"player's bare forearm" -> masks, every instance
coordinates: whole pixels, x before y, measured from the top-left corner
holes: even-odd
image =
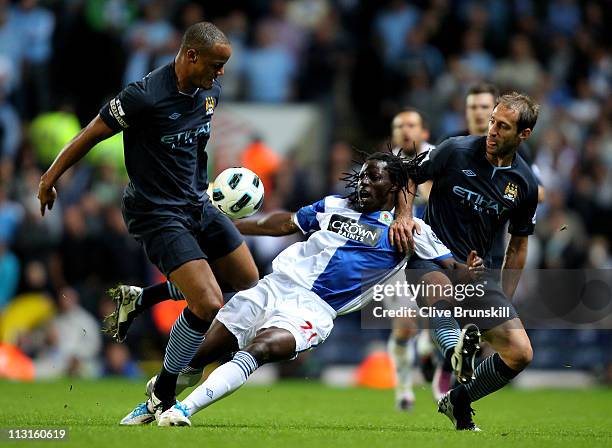
[[[481,277],[485,270],[484,261],[477,255],[476,251],[471,251],[465,264],[456,260],[452,257],[441,260],[437,263],[442,267],[447,270],[451,280],[454,283],[468,283],[477,280]]]
[[[521,276],[526,261],[528,249],[528,237],[524,236],[512,236],[509,242],[505,257],[505,260],[502,272],[502,286],[505,293],[509,300],[512,300]]]
[[[260,219],[255,219],[239,220],[234,222],[238,230],[244,235],[252,235],[281,236],[295,233],[300,230],[293,220],[292,213],[288,212],[274,212]]]
[[[412,179],[409,179],[407,190],[403,190],[398,193],[396,199],[396,215],[412,219],[413,217],[412,211],[415,195],[416,195],[418,186]]]
[[[403,253],[408,253],[415,250],[415,245],[413,235],[413,230],[420,234],[420,226],[413,220],[412,207],[417,186],[412,180],[409,180],[408,186],[408,190],[402,190],[397,194],[395,207],[396,209],[395,218],[389,229],[389,240],[391,244],[397,248],[397,250]]]
[[[67,144],[60,152],[50,167],[41,177],[41,184],[49,189],[54,185],[64,172],[77,162],[93,148],[99,142],[115,134],[115,133],[98,115]]]

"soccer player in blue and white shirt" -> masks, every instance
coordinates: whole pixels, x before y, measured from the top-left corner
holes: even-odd
[[[277,212],[259,220],[237,221],[237,227],[243,234],[280,236],[297,232],[312,233],[308,241],[292,244],[273,261],[273,272],[265,277],[253,288],[237,293],[219,312],[198,352],[190,364],[190,370],[199,372],[208,364],[235,352],[232,359],[215,370],[202,385],[192,392],[184,401],[156,416],[160,426],[190,426],[189,416],[237,390],[259,366],[267,363],[292,359],[300,352],[314,348],[330,335],[336,316],[359,310],[371,300],[371,288],[400,270],[405,264],[405,256],[390,244],[388,233],[397,194],[406,188],[407,178],[400,158],[389,153],[377,153],[367,158],[355,181],[356,191],[347,198],[329,196],[294,213]],[[421,258],[434,261],[463,275],[469,275],[483,266],[479,258],[469,267],[455,263],[450,252],[437,238],[425,223],[421,222],[421,235],[415,235],[415,253]],[[156,404],[156,396],[149,390],[150,398],[125,417],[120,424],[131,425],[152,422]]]

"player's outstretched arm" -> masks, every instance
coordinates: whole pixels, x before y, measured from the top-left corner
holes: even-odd
[[[300,230],[293,220],[293,214],[289,212],[274,212],[260,219],[239,220],[234,222],[239,231],[244,235],[256,235],[279,236],[287,235],[295,233]]]
[[[452,258],[443,259],[439,261],[439,264],[446,269],[447,269],[450,274],[453,283],[465,283],[475,281],[479,279],[486,269],[482,258],[478,256],[476,251],[472,250],[469,254],[465,264],[459,262]]]
[[[410,251],[414,251],[415,247],[413,232],[415,231],[420,234],[421,230],[419,225],[413,218],[412,210],[414,199],[417,189],[417,185],[411,178],[408,183],[408,188],[406,192],[401,191],[397,194],[396,203],[396,214],[394,222],[391,225],[389,231],[389,238],[391,245],[395,245],[400,252],[407,253]]]
[[[528,249],[528,236],[518,236],[512,235],[507,248],[502,273],[502,287],[504,292],[510,301],[512,300],[514,294],[520,279],[526,261]]]
[[[41,177],[39,185],[38,199],[40,200],[41,213],[44,217],[46,207],[51,210],[57,195],[54,185],[64,172],[72,166],[93,148],[97,143],[108,138],[116,133],[98,115],[71,140],[60,152],[50,167]]]

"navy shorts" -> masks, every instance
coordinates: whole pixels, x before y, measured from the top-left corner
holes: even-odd
[[[222,213],[208,201],[203,207],[165,207],[161,209],[148,207],[129,197],[125,197],[123,201],[123,214],[129,233],[143,246],[149,260],[166,276],[187,262],[198,259],[213,261],[234,251],[245,240],[228,217]]]
[[[483,331],[491,329],[505,322],[519,317],[518,313],[503,291],[496,270],[487,272],[475,285],[481,284],[483,295],[471,295],[453,303],[453,305],[462,309],[462,315],[456,318],[462,328],[469,323],[474,323]],[[445,273],[445,269],[433,261],[421,259],[413,255],[406,265],[406,276],[409,282],[416,282],[415,273],[419,276],[435,271]]]

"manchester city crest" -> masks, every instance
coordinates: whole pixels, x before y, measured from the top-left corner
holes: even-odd
[[[515,201],[518,194],[518,187],[515,183],[509,182],[506,186],[505,188],[503,197],[513,202]]]
[[[205,98],[205,105],[206,115],[212,115],[214,112],[215,105],[215,101],[214,97],[209,97],[211,96]]]

